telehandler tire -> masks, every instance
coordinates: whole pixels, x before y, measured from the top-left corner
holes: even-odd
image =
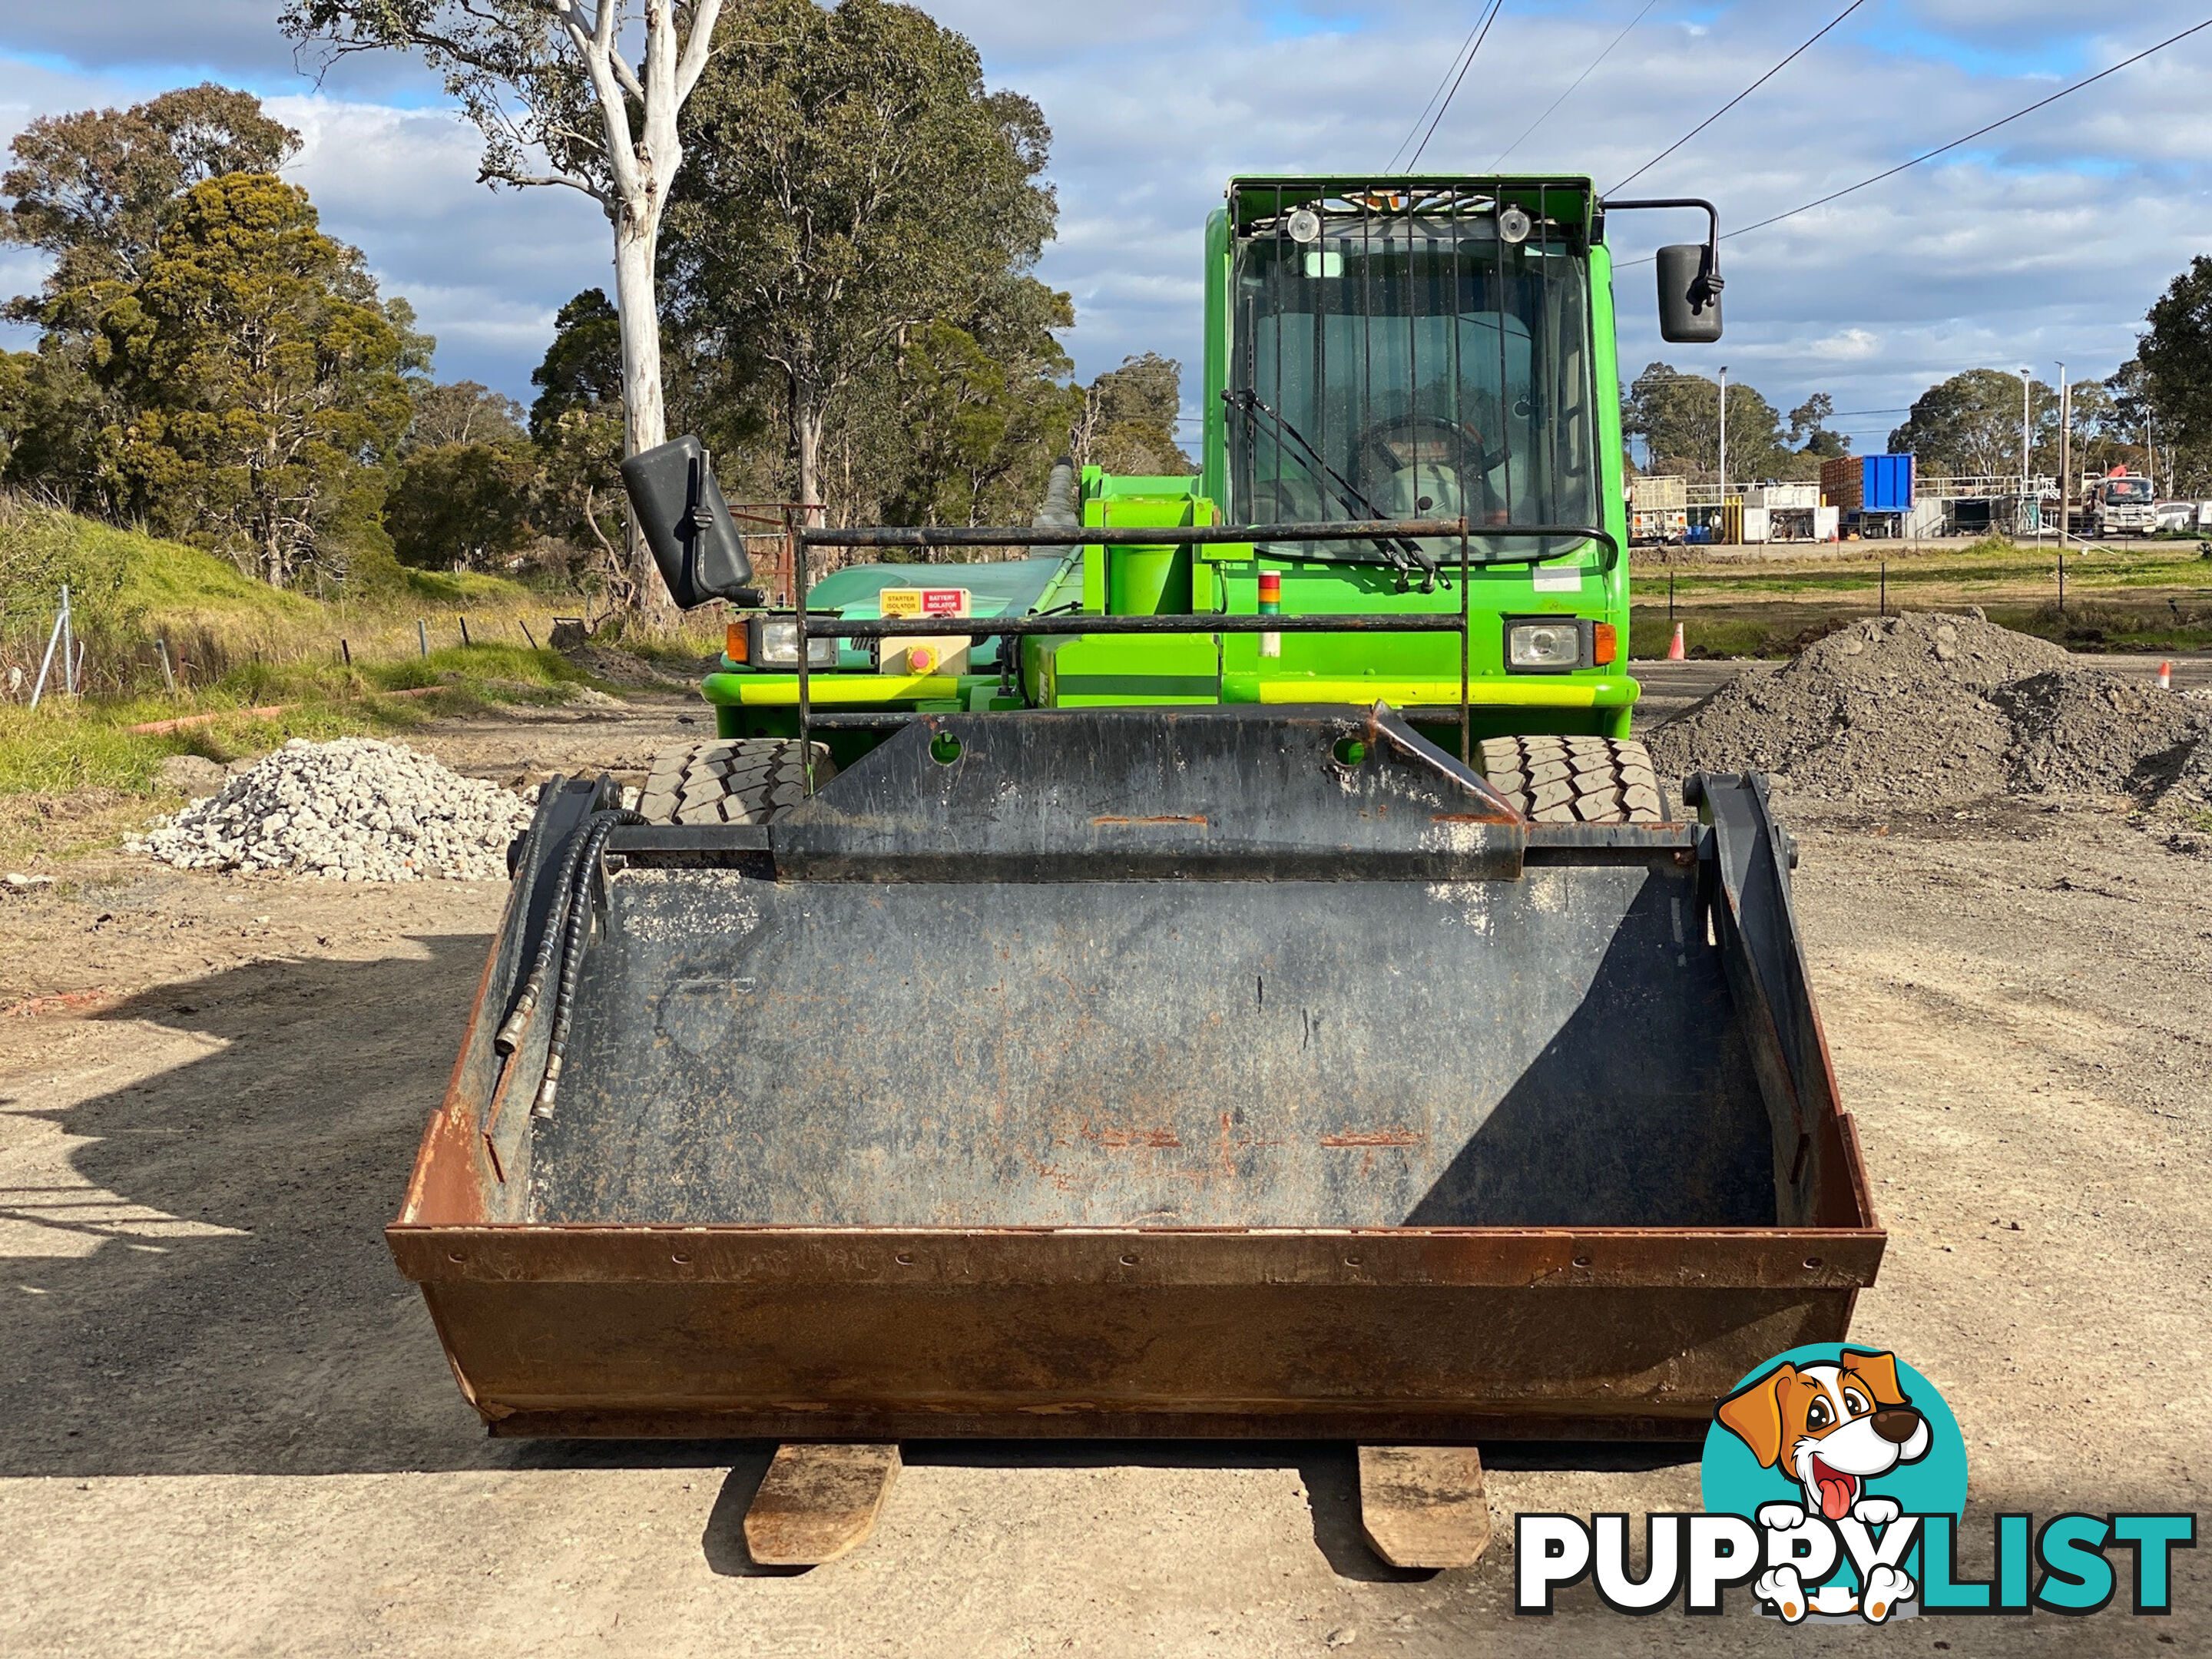
[[[728,823],[766,824],[806,798],[799,744],[794,738],[744,738],[708,741],[664,750],[653,757],[637,808],[650,823],[673,824]],[[814,786],[817,789],[836,772],[824,744],[812,743]]]
[[[1480,744],[1479,765],[1488,783],[1532,822],[1602,823],[1657,823],[1665,817],[1664,802],[1650,758],[1643,742],[1588,737],[1534,736],[1483,739]]]

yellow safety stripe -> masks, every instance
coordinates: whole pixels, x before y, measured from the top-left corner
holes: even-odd
[[[1352,677],[1329,678],[1267,678],[1259,684],[1259,700],[1262,704],[1342,703],[1368,706],[1379,700],[1395,707],[1460,703],[1461,687],[1459,680],[1412,680]],[[1469,683],[1468,696],[1474,705],[1581,708],[1632,702],[1637,692],[1632,681],[1575,681],[1561,678],[1476,678]]]
[[[847,703],[876,704],[957,699],[960,690],[960,680],[951,677],[924,676],[852,675],[821,671],[810,676],[809,700],[811,704]],[[715,677],[725,683],[738,681],[736,702],[743,706],[795,706],[799,699],[796,677],[777,676],[756,679],[734,676]]]

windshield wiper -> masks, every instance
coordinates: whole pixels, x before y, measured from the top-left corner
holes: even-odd
[[[1255,412],[1272,421],[1277,434],[1279,451],[1298,463],[1318,484],[1334,492],[1340,506],[1349,515],[1376,520],[1389,517],[1325,461],[1311,441],[1280,413],[1249,389],[1224,389],[1220,395],[1230,408],[1246,416],[1245,434],[1249,461],[1254,434],[1249,418]],[[1372,543],[1392,566],[1403,573],[1417,567],[1424,573],[1424,592],[1432,591],[1438,566],[1414,538],[1376,537]]]

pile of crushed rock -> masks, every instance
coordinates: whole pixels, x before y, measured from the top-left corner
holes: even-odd
[[[459,775],[434,759],[402,745],[348,738],[325,744],[295,739],[228,781],[216,795],[193,802],[132,844],[137,848],[179,867],[210,870],[268,870],[358,882],[435,878],[486,881],[507,877],[506,847],[528,823],[533,807],[521,797],[491,783]]]
[[[2057,645],[1995,625],[1974,612],[1917,613],[1855,623],[1816,642],[1779,672],[1735,680],[1649,737],[1649,747],[1661,772],[1765,770],[1801,796],[1875,803],[1930,803],[2054,790],[2128,794],[2146,804],[2197,809],[2212,803],[2212,699],[2163,690],[2152,683],[2085,666]]]

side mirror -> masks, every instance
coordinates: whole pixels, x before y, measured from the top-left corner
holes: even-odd
[[[661,574],[678,607],[689,611],[715,599],[738,600],[752,579],[750,558],[709,467],[704,446],[696,436],[686,434],[629,458],[620,464],[626,493]]]
[[[1656,252],[1657,305],[1660,331],[1663,341],[1678,343],[1712,343],[1722,339],[1721,280],[1711,270],[1711,246],[1701,244],[1662,246]]]

